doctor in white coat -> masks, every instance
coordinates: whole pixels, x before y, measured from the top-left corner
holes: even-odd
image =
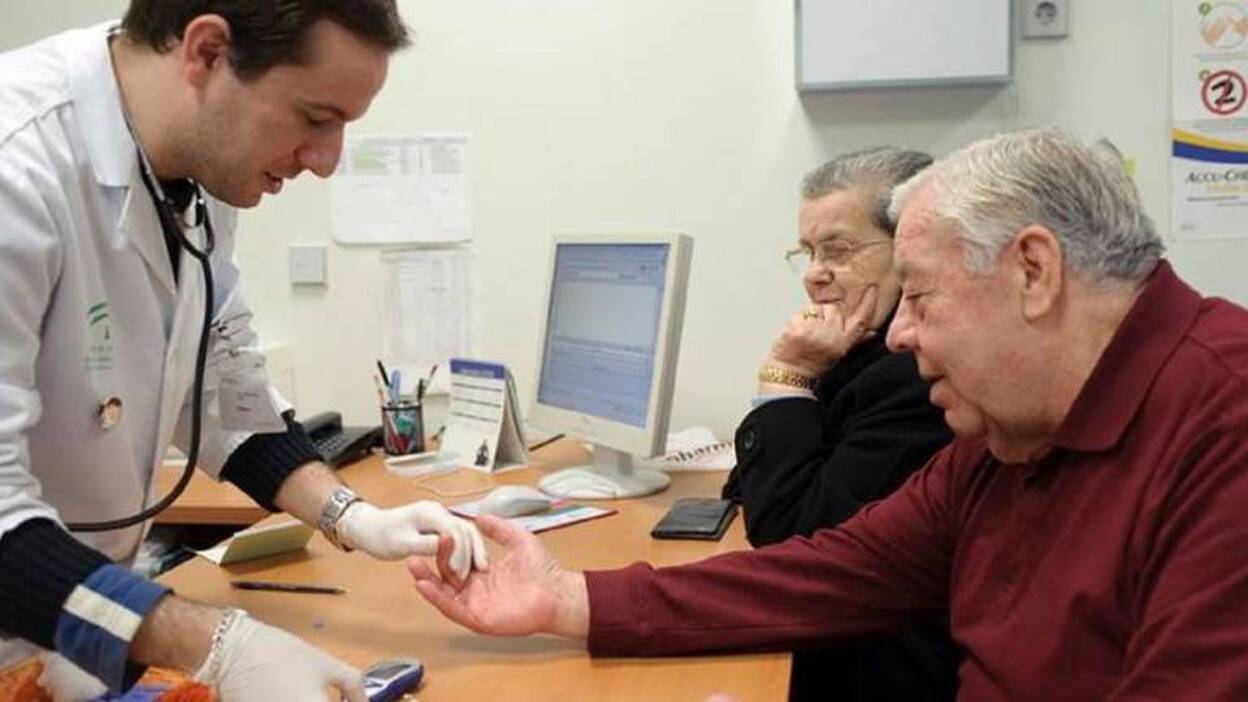
[[[289,634],[235,611],[191,603],[128,570],[147,523],[95,532],[81,530],[144,511],[153,501],[154,472],[170,444],[191,450],[197,359],[206,306],[212,318],[205,341],[198,468],[236,484],[260,503],[317,525],[334,544],[385,559],[434,554],[441,538],[453,555],[440,565],[460,577],[487,564],[476,528],[429,501],[383,510],[360,500],[324,466],[285,402],[266,384],[232,254],[236,207],[251,207],[306,169],[324,178],[335,169],[345,123],[362,115],[384,82],[390,54],[408,42],[393,0],[197,0],[193,2],[134,0],[121,25],[70,31],[0,57],[0,638],[0,668],[35,651],[49,650],[47,684],[61,700],[129,687],[147,664],[180,669],[215,687],[223,701],[325,699],[333,687],[355,702],[363,701],[358,671]],[[198,257],[203,253],[214,282],[210,300]]]

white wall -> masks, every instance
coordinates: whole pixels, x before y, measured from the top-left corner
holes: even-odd
[[[1164,0],[1075,0],[1068,40],[1017,42],[1015,82],[1005,88],[974,88],[798,96],[793,87],[793,8],[790,0],[411,0],[400,5],[419,42],[393,62],[389,82],[356,133],[469,130],[476,136],[475,225],[481,260],[485,355],[512,365],[527,406],[536,354],[535,325],[550,233],[569,230],[655,227],[683,229],[697,238],[675,406],[674,427],[700,422],[727,436],[744,412],[757,363],[775,332],[802,299],[798,283],[781,262],[781,251],[794,241],[796,188],[802,173],[840,151],[887,143],[943,152],[999,130],[1053,123],[1113,139],[1138,165],[1137,179],[1148,208],[1163,230],[1168,224],[1168,2]],[[320,293],[292,289],[286,281],[286,247],[293,243],[330,243],[326,183],[309,180],[290,184],[282,196],[243,216],[239,254],[262,333],[270,340],[289,343],[295,353],[298,394],[305,412],[334,406],[360,422],[374,415],[368,374],[379,347],[377,251],[331,246],[329,287]],[[1248,303],[1248,285],[1229,263],[1248,254],[1246,241],[1170,244],[1170,256],[1182,274],[1204,291]],[[125,2],[59,1],[54,15],[39,4],[7,3],[0,13],[0,48],[10,48],[60,26],[80,25]]]

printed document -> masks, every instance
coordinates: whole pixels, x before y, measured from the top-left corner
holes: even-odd
[[[333,236],[337,242],[345,244],[442,243],[471,240],[471,137],[466,134],[427,134],[407,137],[347,137],[339,166],[331,180],[331,217]]]

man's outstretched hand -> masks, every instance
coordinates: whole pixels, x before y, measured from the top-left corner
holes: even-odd
[[[441,577],[422,559],[409,559],[408,566],[418,591],[447,618],[478,633],[502,636],[519,636],[540,633],[550,633],[581,639],[587,635],[589,619],[588,597],[583,575],[563,569],[548,552],[537,537],[507,520],[482,514],[475,523],[486,537],[503,547],[502,555],[493,559],[487,570],[472,573],[465,582],[457,582],[446,564],[451,546],[449,538],[440,539],[437,558],[439,569],[448,579]]]

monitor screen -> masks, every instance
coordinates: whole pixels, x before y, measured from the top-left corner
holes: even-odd
[[[655,362],[670,251],[668,244],[560,243],[557,247],[537,394],[538,403],[642,428],[646,427]]]

